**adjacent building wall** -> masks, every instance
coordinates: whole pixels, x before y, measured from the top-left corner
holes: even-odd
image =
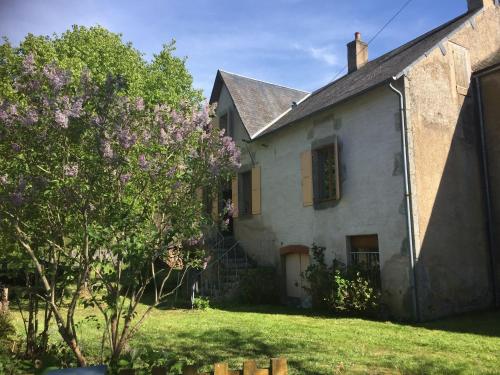
[[[394,313],[401,317],[410,317],[412,309],[409,291],[408,244],[405,223],[405,216],[402,153],[398,98],[388,87],[379,87],[364,95],[328,111],[257,140],[250,144],[255,161],[261,168],[261,189],[262,209],[260,215],[237,218],[235,222],[236,237],[246,243],[245,249],[262,263],[280,265],[279,247],[295,244],[310,246],[314,243],[327,248],[327,261],[335,258],[347,262],[347,237],[353,235],[378,234],[382,275],[382,286],[386,300]],[[310,149],[314,143],[337,135],[340,149],[341,198],[334,207],[323,209],[303,206],[301,186],[301,152]],[[248,153],[243,153],[243,166],[251,163]]]
[[[415,215],[418,289],[422,318],[433,318],[472,309],[490,306],[492,302],[486,223],[485,204],[483,194],[477,117],[475,113],[473,93],[468,83],[461,84],[460,62],[463,51],[469,72],[476,66],[500,53],[500,8],[492,7],[478,15],[473,23],[468,24],[409,70],[406,79],[407,118],[411,131],[412,174],[413,178]]]

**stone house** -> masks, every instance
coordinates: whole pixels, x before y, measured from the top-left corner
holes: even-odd
[[[218,70],[210,101],[217,104],[216,122],[236,140],[242,151],[242,167],[230,185],[221,189],[218,202],[230,199],[235,207],[232,229],[247,253],[261,264],[273,265],[283,272],[287,296],[305,299],[300,273],[309,265],[309,248],[313,243],[326,247],[328,262],[335,258],[347,263],[369,264],[379,269],[384,300],[394,315],[401,318],[422,320],[498,305],[500,293],[500,6],[496,0],[468,0],[469,12],[374,60],[368,60],[368,47],[357,32],[354,41],[348,44],[348,75],[308,93]]]

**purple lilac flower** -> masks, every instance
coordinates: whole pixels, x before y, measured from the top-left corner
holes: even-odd
[[[33,74],[35,71],[35,62],[34,55],[33,53],[29,53],[23,60],[22,65],[23,69],[26,74]]]
[[[21,192],[25,190],[26,188],[26,181],[23,175],[22,174],[19,178],[19,180],[17,190]]]
[[[63,172],[66,177],[75,177],[78,175],[78,171],[79,169],[77,164],[68,164],[63,167]]]
[[[173,189],[174,191],[179,189],[181,187],[181,183],[178,181],[174,183],[172,187],[172,191]]]
[[[70,112],[70,116],[75,118],[80,117],[83,109],[82,107],[83,103],[83,99],[79,98],[72,104]]]
[[[57,91],[63,88],[69,81],[69,74],[53,64],[49,64],[43,68],[43,73],[49,81],[49,82],[53,87]]]
[[[31,125],[35,124],[38,120],[38,115],[37,111],[33,108],[32,108],[28,110],[24,120],[24,123],[27,125]]]
[[[17,152],[15,153],[19,153],[21,151],[21,147],[20,145],[16,143],[12,143],[11,146],[12,151]]]
[[[124,149],[128,149],[134,145],[136,143],[137,137],[135,134],[131,132],[129,128],[121,128],[118,132],[118,137],[120,144]]]
[[[177,169],[175,166],[171,168],[170,168],[166,175],[170,178],[171,177],[174,175]]]
[[[161,128],[160,129],[160,144],[165,145],[168,143],[168,136],[166,132],[163,127]]]
[[[146,129],[143,131],[142,138],[145,143],[148,143],[151,138],[151,134],[149,130]]]
[[[131,174],[130,173],[126,173],[121,175],[120,176],[120,180],[122,184],[126,184],[130,179],[131,178]]]
[[[143,98],[137,98],[135,104],[136,110],[139,111],[143,111],[145,108],[144,102]]]
[[[12,105],[9,105],[7,109],[7,113],[13,116],[17,115],[17,108],[15,104],[10,104]]]
[[[8,115],[6,111],[1,107],[0,108],[0,121],[7,121],[8,117]]]
[[[114,155],[114,154],[113,150],[109,141],[104,139],[104,140],[101,141],[100,151],[101,151],[103,157],[107,159],[112,159]]]
[[[21,206],[24,202],[24,197],[22,193],[20,192],[15,192],[11,194],[10,195],[10,199],[12,204],[17,207]]]
[[[68,126],[68,116],[61,111],[60,110],[56,110],[55,115],[55,120],[58,126],[62,128],[67,128]]]
[[[149,165],[148,160],[147,162],[146,158],[144,154],[140,154],[138,158],[139,167],[143,170],[147,170]]]

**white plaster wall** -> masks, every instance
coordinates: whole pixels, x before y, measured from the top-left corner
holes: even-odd
[[[386,87],[381,87],[328,111],[276,132],[251,143],[250,147],[255,154],[255,160],[261,167],[261,178],[262,214],[235,220],[236,237],[246,243],[246,249],[261,263],[280,264],[279,249],[283,245],[298,244],[310,246],[314,243],[327,248],[327,258],[330,262],[334,257],[345,262],[347,257],[347,235],[378,234],[384,292],[392,308],[402,315],[409,311],[407,245],[403,199],[404,195],[404,183],[401,168],[395,172],[395,165],[401,158],[401,135],[397,117],[399,110],[397,97]],[[334,135],[338,137],[340,148],[341,178],[341,199],[335,207],[319,210],[312,207],[303,207],[301,185],[300,155],[303,150],[311,149],[312,142]],[[243,164],[248,163],[248,156],[243,154]]]

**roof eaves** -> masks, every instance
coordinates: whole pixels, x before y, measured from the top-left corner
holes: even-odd
[[[363,90],[351,96],[345,98],[340,101],[324,107],[316,111],[294,120],[280,127],[263,134],[261,132],[259,135],[252,138],[252,141],[267,135],[271,134],[284,128],[288,127],[296,122],[304,120],[310,117],[324,112],[334,107],[342,104],[352,99],[362,95],[369,91],[384,85],[394,78],[383,80],[383,81],[377,84],[370,86]],[[280,119],[278,118],[272,121],[276,122]],[[290,109],[281,115],[284,116]],[[270,123],[269,127],[272,125]]]
[[[475,20],[476,16],[484,11],[482,8],[472,12],[468,18],[458,27],[452,31],[430,48],[418,58],[396,75],[393,78],[395,81],[403,76],[408,74],[409,70],[410,70],[421,61],[426,58],[437,48],[439,48],[443,51],[445,43],[458,32],[460,31],[469,24],[474,28],[476,23]],[[444,51],[443,54],[447,54]]]

